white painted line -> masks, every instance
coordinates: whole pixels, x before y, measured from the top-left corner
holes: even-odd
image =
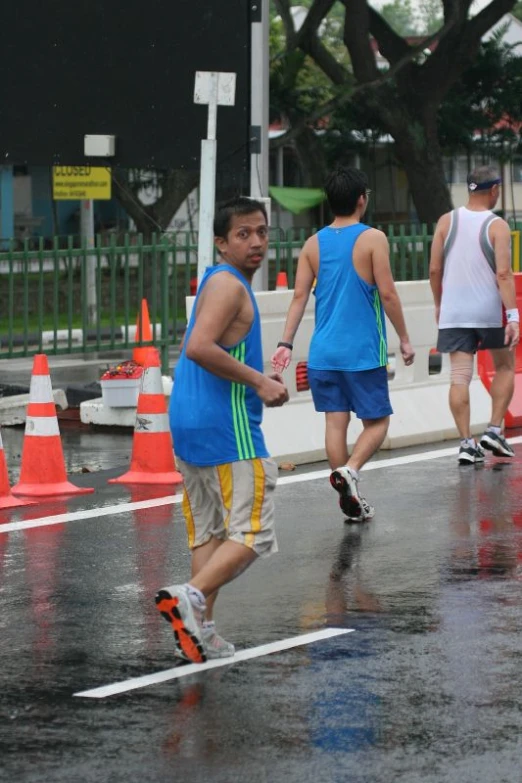
[[[96,507],[82,511],[4,524],[0,523],[0,533],[4,533],[90,519],[95,519],[106,516],[112,516],[137,510],[182,503],[182,494],[177,494],[154,499],[103,507]],[[371,462],[364,466],[363,472],[389,468],[457,455],[455,446],[450,448],[427,451]],[[330,475],[330,469],[318,471],[313,471],[290,476],[283,476],[278,479],[278,486],[324,479]],[[510,444],[514,445],[522,443],[522,435],[507,439]]]
[[[125,681],[80,692],[73,694],[77,697],[92,698],[99,699],[127,692],[152,685],[161,683],[237,663],[335,637],[354,632],[354,629],[334,628],[328,628],[323,630],[302,635],[237,652],[233,657],[214,660],[201,664],[190,664],[178,666],[161,672],[130,679]]]
[[[73,512],[52,516],[4,524],[0,523],[0,533],[16,531],[65,523],[114,515],[139,510],[181,503],[182,499],[182,494],[136,502],[120,504],[116,506],[97,507],[77,512]]]

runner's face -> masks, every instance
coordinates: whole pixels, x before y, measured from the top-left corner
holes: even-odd
[[[268,227],[262,212],[256,211],[247,215],[236,215],[232,217],[230,229],[225,239],[221,237],[216,238],[216,246],[223,259],[234,266],[248,277],[251,278],[260,267],[267,251],[268,245]]]

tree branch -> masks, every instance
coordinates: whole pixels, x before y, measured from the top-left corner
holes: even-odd
[[[274,4],[278,13],[281,18],[285,32],[287,48],[295,48],[295,38],[296,34],[294,22],[290,7],[290,0],[274,0]]]
[[[431,95],[432,102],[438,103],[457,80],[463,70],[474,58],[484,34],[506,14],[515,4],[516,0],[493,0],[477,16],[470,20],[465,19],[470,5],[470,0],[462,0],[454,10],[456,15],[454,28],[450,33],[442,38],[439,44],[423,67],[424,85],[425,92]]]
[[[468,22],[465,36],[469,36],[470,40],[476,40],[477,46],[483,35],[497,23],[502,17],[513,9],[517,0],[492,0],[481,12]]]
[[[373,7],[369,7],[369,30],[377,42],[381,53],[391,64],[395,63],[408,53],[410,47],[402,36],[396,33],[381,15]]]
[[[294,139],[308,126],[320,119],[327,117],[333,110],[364,91],[373,89],[377,89],[395,78],[402,70],[406,66],[442,35],[447,34],[452,28],[455,22],[453,17],[446,22],[442,28],[432,35],[426,38],[415,47],[408,47],[404,56],[390,67],[384,74],[379,74],[378,78],[350,87],[350,77],[346,81],[346,91],[340,92],[328,101],[321,105],[314,111],[306,117],[302,118],[289,129],[285,134],[271,141],[270,146],[275,149],[285,145]]]
[[[301,27],[296,36],[296,46],[300,47],[302,40],[317,36],[318,28],[325,17],[329,12],[334,4],[335,0],[314,0]]]
[[[346,9],[343,39],[350,54],[354,75],[359,83],[374,81],[378,74],[375,55],[371,45],[369,26],[370,22],[368,6],[366,0],[343,0]]]

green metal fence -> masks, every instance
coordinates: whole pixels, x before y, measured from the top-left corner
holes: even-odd
[[[192,232],[154,235],[146,245],[140,235],[97,237],[93,249],[81,245],[76,237],[56,237],[49,247],[43,240],[25,242],[22,248],[7,248],[0,252],[0,359],[29,356],[39,352],[54,354],[88,353],[132,348],[135,344],[132,331],[142,299],[147,298],[153,331],[153,343],[160,348],[164,369],[168,367],[168,350],[179,343],[186,321],[185,297],[191,292],[191,282],[197,274],[197,234]],[[428,275],[429,255],[432,233],[424,226],[386,226],[394,277],[397,281],[425,279]],[[274,288],[278,271],[287,271],[289,286],[293,287],[298,256],[309,232],[272,230],[269,251],[269,288]]]

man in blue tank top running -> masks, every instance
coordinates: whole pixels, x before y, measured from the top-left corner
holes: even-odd
[[[290,363],[294,337],[302,319],[315,279],[316,321],[308,357],[308,376],[315,409],[326,414],[325,452],[332,470],[330,482],[340,496],[339,503],[346,517],[353,521],[364,521],[373,518],[374,510],[358,492],[359,470],[381,446],[386,436],[392,411],[389,398],[387,372],[387,349],[384,312],[399,335],[402,358],[408,366],[414,359],[414,352],[410,343],[401,306],[390,267],[388,241],[383,233],[360,222],[366,210],[369,194],[366,175],[358,169],[340,166],[328,176],[324,191],[335,220],[306,241],[299,258],[293,299],[290,306],[282,340],[272,358],[274,370],[283,371]],[[347,432],[352,410],[362,420],[363,429],[349,457],[347,443]]]
[[[220,255],[220,264],[207,269],[200,283],[175,375],[175,381],[170,402],[170,421],[178,464],[184,478],[183,508],[192,558],[192,574],[189,583],[162,588],[156,596],[157,608],[172,625],[178,657],[197,662],[234,655],[234,646],[217,635],[213,620],[213,609],[219,588],[239,575],[258,557],[265,557],[277,551],[273,520],[274,514],[273,495],[277,480],[277,465],[269,456],[261,430],[262,408],[280,406],[288,400],[288,393],[280,375],[264,376],[260,317],[251,286],[252,277],[260,267],[268,248],[267,215],[263,203],[241,196],[217,209],[214,224],[215,243]]]

